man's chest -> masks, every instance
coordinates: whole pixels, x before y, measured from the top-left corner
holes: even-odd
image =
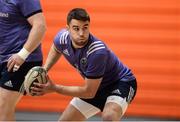
[[[71,49],[65,49],[62,51],[64,56],[71,65],[76,68],[79,72],[84,73],[86,72],[88,64],[87,53],[87,51],[85,50],[80,50],[82,49],[76,50],[75,51]]]

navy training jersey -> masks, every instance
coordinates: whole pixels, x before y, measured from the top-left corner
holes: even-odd
[[[125,81],[130,81],[135,79],[135,78],[132,73],[131,70],[124,65],[120,61],[114,54],[103,42],[92,35],[90,33],[88,43],[82,48],[75,49],[72,45],[71,38],[70,40],[69,32],[66,30],[61,30],[56,36],[54,40],[54,44],[57,50],[61,52],[71,65],[75,67],[78,70],[82,77],[92,79],[100,78],[103,77],[102,81],[100,85],[99,89],[101,89],[111,84],[120,80]]]
[[[9,57],[13,54],[19,52],[22,48],[24,44],[27,40],[29,33],[32,27],[28,22],[27,19],[31,16],[42,11],[39,0],[0,0],[0,63],[5,62],[6,62]],[[36,50],[32,52],[26,60],[29,61],[38,61],[42,60],[41,46],[39,46]]]

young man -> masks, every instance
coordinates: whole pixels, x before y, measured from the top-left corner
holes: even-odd
[[[90,18],[88,14],[84,9],[80,8],[75,8],[70,11],[67,17],[67,30],[62,30],[57,34],[55,38],[44,67],[48,71],[54,65],[61,55],[65,57],[69,63],[77,69],[84,79],[85,83],[84,86],[66,86],[54,84],[51,80],[46,84],[42,84],[34,83],[36,87],[32,87],[33,93],[38,95],[42,95],[51,92],[55,92],[66,95],[72,96],[74,97],[60,118],[60,121],[83,121],[96,114],[102,111],[102,116],[103,120],[112,121],[116,121],[120,120],[122,116],[125,112],[129,104],[135,96],[136,92],[136,80],[130,69],[126,67],[102,41],[98,39],[89,32]]]
[[[42,65],[42,55],[40,43],[45,33],[46,27],[44,16],[43,17],[41,6],[39,0],[0,0],[0,121],[15,120],[14,114],[16,105],[20,98],[22,97],[23,93],[22,85],[24,80],[24,77],[30,68],[37,65]]]

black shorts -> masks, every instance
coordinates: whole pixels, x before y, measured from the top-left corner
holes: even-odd
[[[108,96],[113,96],[111,95],[119,96],[123,98],[126,98],[127,103],[130,103],[134,98],[136,94],[137,86],[137,84],[136,79],[131,81],[126,82],[122,81],[118,81],[97,92],[94,98],[90,99],[82,99],[81,97],[81,99],[94,106],[98,108],[102,111],[103,111],[106,101]]]
[[[4,88],[9,90],[16,91],[24,93],[23,87],[22,83],[23,84],[25,77],[25,76],[30,69],[35,66],[42,66],[42,61],[37,61],[35,62],[24,62],[21,66],[18,71],[14,72],[10,71],[12,72],[8,72],[7,69],[7,62],[0,64],[0,87]]]

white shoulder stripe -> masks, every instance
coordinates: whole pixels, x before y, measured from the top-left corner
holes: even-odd
[[[61,36],[59,40],[60,44],[67,44],[67,40],[68,32],[69,31],[64,32]]]
[[[104,44],[100,43],[102,44],[98,44],[91,46],[88,50],[88,52],[92,51],[93,49],[97,47],[104,46]]]
[[[94,45],[98,43],[103,43],[100,41],[96,41],[92,43],[89,45],[89,49],[90,48]]]
[[[64,43],[64,32],[61,37],[61,41],[63,45]]]
[[[95,48],[94,49],[88,52],[87,51],[87,56],[88,56],[92,53],[98,50],[106,48],[104,47],[106,46],[103,46]]]
[[[62,41],[60,36],[59,41],[59,43],[62,44]]]
[[[66,32],[65,39],[65,44],[67,44],[67,42],[68,32]]]

